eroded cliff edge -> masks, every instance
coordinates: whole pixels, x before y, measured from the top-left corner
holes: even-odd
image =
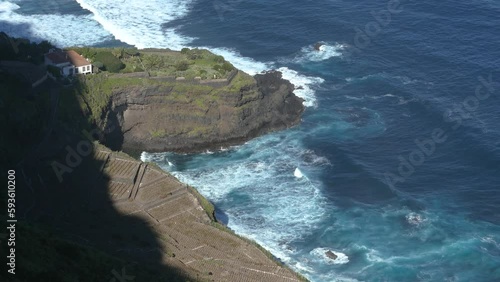
[[[253,76],[237,70],[234,76],[227,84],[212,85],[194,80],[172,81],[159,78],[134,78],[136,83],[125,83],[125,79],[130,80],[130,77],[124,78],[117,75],[112,79],[122,79],[124,83],[116,83],[112,90],[111,99],[105,119],[105,124],[119,127],[120,131],[114,130],[105,136],[107,145],[115,149],[134,150],[196,152],[240,143],[268,132],[288,128],[298,123],[304,110],[303,100],[293,94],[294,86],[288,81],[283,79],[280,72],[273,71]]]

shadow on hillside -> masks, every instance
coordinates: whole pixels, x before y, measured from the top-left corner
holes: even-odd
[[[48,96],[38,107],[50,107],[36,118],[41,120],[40,132],[24,148],[27,153],[21,160],[6,159],[7,165],[16,171],[16,217],[19,225],[26,225],[47,231],[48,237],[37,240],[29,237],[35,234],[18,228],[17,238],[18,242],[28,242],[29,246],[17,245],[16,277],[1,281],[185,281],[189,279],[177,269],[164,266],[162,262],[166,256],[157,233],[142,219],[133,215],[125,215],[116,210],[108,194],[110,179],[101,172],[104,163],[89,152],[88,144],[92,144],[82,133],[82,128],[93,128],[92,124],[86,123],[81,111],[73,113],[74,117],[70,120],[63,120],[59,114],[53,116],[54,104],[59,109],[68,102],[78,106],[77,97],[66,96],[63,104],[59,98],[63,88],[60,84],[50,83],[49,92],[43,91],[34,94]],[[100,260],[99,256],[84,256],[75,251],[75,247],[66,244],[48,246],[57,253],[57,258],[45,251],[46,247],[34,243],[53,244],[52,237],[59,238],[90,248],[82,248],[88,253],[102,251],[112,256],[115,262],[111,268]],[[7,119],[26,104],[27,96],[1,91],[1,98],[9,96],[6,115]],[[12,25],[1,21],[0,26],[6,31],[18,28],[29,29],[27,25]],[[20,141],[21,136],[13,135],[6,138],[17,138],[1,144],[12,144]],[[14,101],[18,108],[8,107]],[[11,83],[5,80],[0,80],[0,84]],[[2,176],[6,174],[6,169],[2,167]],[[126,271],[130,267],[137,272]],[[4,85],[0,85],[0,89],[7,89]],[[3,241],[1,248],[6,248]]]

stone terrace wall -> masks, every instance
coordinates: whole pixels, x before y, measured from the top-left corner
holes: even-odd
[[[203,80],[199,77],[192,79],[187,79],[183,77],[167,76],[151,76],[151,78],[147,72],[126,73],[122,74],[117,75],[121,77],[140,78],[147,78],[156,80],[160,81],[171,82],[179,82],[191,84],[204,85],[210,86],[216,88],[220,88],[226,86],[231,83],[232,79],[237,75],[238,71],[235,69],[229,73],[227,78],[219,79],[207,79]]]

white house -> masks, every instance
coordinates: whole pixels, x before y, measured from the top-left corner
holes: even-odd
[[[92,73],[93,70],[92,65],[89,61],[80,55],[76,52],[72,50],[66,51],[53,49],[45,55],[45,64],[55,66],[59,68],[63,76],[69,76],[75,74],[85,74]]]

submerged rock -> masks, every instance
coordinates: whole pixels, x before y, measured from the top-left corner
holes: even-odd
[[[324,43],[320,42],[319,42],[314,45],[314,49],[317,51],[322,51],[321,47],[325,45]]]
[[[333,260],[337,259],[338,257],[337,255],[330,250],[329,250],[325,252],[325,255],[329,258]]]

